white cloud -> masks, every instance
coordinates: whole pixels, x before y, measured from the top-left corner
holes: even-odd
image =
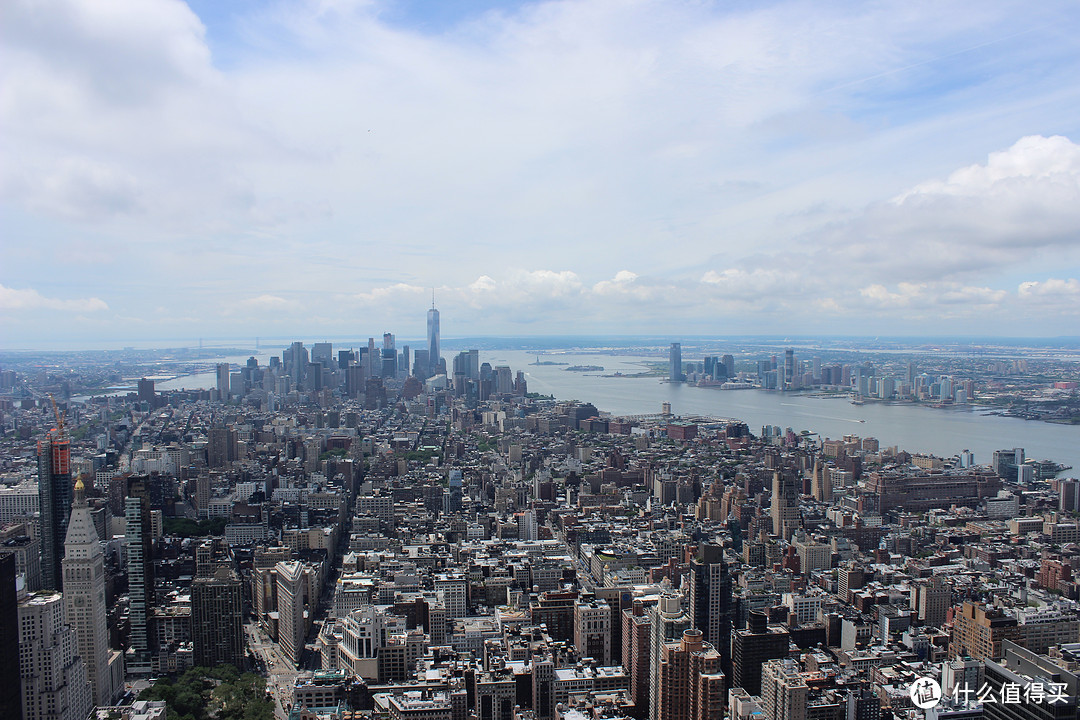
[[[265,294],[239,301],[238,305],[249,310],[259,310],[272,311],[284,309],[290,306],[290,302],[283,297],[268,294]]]
[[[1075,328],[1080,327],[1080,280],[1073,278],[1050,278],[1040,281],[1024,281],[1018,287],[1017,294],[1020,306],[1030,321],[1037,322],[1045,318],[1067,319],[1068,325],[1065,334],[1075,334]],[[1053,334],[1058,334],[1062,332],[1060,324]]]
[[[407,298],[414,300],[417,295],[427,292],[425,288],[404,283],[396,283],[390,286],[374,288],[367,292],[356,293],[350,297],[365,304],[376,304],[384,302],[395,301]]]
[[[1064,279],[1051,278],[1044,281],[1027,281],[1020,284],[1018,288],[1018,295],[1023,298],[1044,297],[1076,298],[1080,300],[1080,281],[1074,278]]]
[[[956,313],[973,312],[997,305],[1007,298],[1008,292],[984,287],[966,286],[955,283],[910,283],[900,282],[893,291],[880,284],[875,284],[861,288],[858,295],[869,304],[882,311],[916,308],[920,310],[940,309],[941,313]]]
[[[43,296],[35,289],[17,289],[0,285],[0,311],[26,311],[43,309],[70,312],[94,312],[107,310],[108,306],[104,301],[96,297],[67,300]]]
[[[474,292],[489,292],[493,291],[497,288],[497,284],[494,279],[486,275],[482,275],[467,287]]]
[[[1080,146],[1065,137],[1024,136],[1009,149],[991,154],[986,164],[966,167],[949,175],[948,179],[924,182],[886,202],[872,205],[857,219],[830,228],[824,235],[830,257],[852,260],[872,272],[906,272],[925,279],[951,279],[1005,269],[1042,251],[1060,252],[1057,262],[1075,260],[1080,238]]]
[[[920,184],[893,199],[893,204],[898,205],[924,197],[947,196],[984,198],[1016,189],[1016,181],[1035,180],[1061,186],[1068,192],[1080,188],[1080,147],[1063,136],[1027,136],[1019,140],[1008,150],[990,153],[987,163],[983,165],[972,165],[953,172],[945,181],[935,180]],[[1030,191],[1030,186],[1022,190]]]
[[[440,306],[479,334],[498,324],[599,331],[612,321],[634,328],[709,327],[716,313],[740,314],[763,332],[799,330],[822,315],[839,315],[861,330],[877,323],[868,313],[886,302],[921,313],[926,302],[952,307],[1007,307],[1017,296],[999,296],[1019,279],[1076,273],[1080,215],[1080,147],[1065,137],[1032,134],[1075,125],[1074,77],[1080,68],[1070,5],[1054,3],[915,4],[894,0],[856,7],[789,0],[763,5],[576,0],[503,7],[435,30],[392,22],[386,3],[291,0],[215,13],[202,20],[181,0],[12,0],[0,25],[0,212],[5,213],[6,276],[43,288],[58,245],[93,255],[118,314],[142,315],[145,267],[170,268],[174,275],[157,300],[173,315],[220,314],[201,291],[226,288],[245,318],[334,300],[377,322],[425,302],[434,285]]]
[[[701,282],[708,288],[712,297],[725,298],[733,300],[765,302],[780,296],[786,297],[803,293],[808,290],[812,279],[792,270],[780,268],[755,268],[748,270],[741,268],[731,267],[720,271],[707,270],[701,278]],[[775,264],[780,265],[779,259]]]

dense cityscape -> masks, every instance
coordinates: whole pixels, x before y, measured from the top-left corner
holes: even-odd
[[[632,416],[616,416],[591,403],[529,392],[525,370],[480,361],[479,349],[443,352],[439,311],[432,305],[423,341],[399,347],[391,332],[356,348],[295,341],[260,364],[176,359],[187,351],[120,353],[124,360],[60,353],[9,354],[0,374],[4,434],[0,502],[3,619],[4,675],[3,717],[83,719],[224,718],[450,720],[733,720],[1029,717],[1000,694],[1053,682],[1073,714],[1080,691],[1080,587],[1072,576],[1080,560],[1080,483],[1054,458],[1031,458],[1016,446],[976,459],[968,449],[947,458],[853,434],[832,438],[775,424],[752,428],[737,419],[675,413],[669,404]],[[1077,363],[1032,359],[959,361],[951,355],[840,363],[825,349],[771,354],[729,342],[735,352],[691,358],[671,342],[663,360],[642,363],[649,381],[753,392],[840,394],[849,403],[991,404],[1003,387],[1075,408]],[[214,371],[205,389],[158,390],[152,378],[165,367]],[[547,348],[533,362],[571,373],[604,372],[602,365],[572,365]],[[921,705],[915,686],[931,680],[939,702]],[[1033,699],[1030,718],[1047,710]]]
[[[5,0],[0,18],[0,720],[1080,720],[1080,19],[1075,0],[756,0]]]

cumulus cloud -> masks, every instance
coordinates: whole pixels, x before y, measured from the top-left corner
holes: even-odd
[[[926,309],[941,308],[943,312],[964,311],[969,312],[997,305],[1007,298],[1008,292],[984,287],[966,286],[955,283],[910,283],[900,282],[891,291],[882,284],[874,284],[859,289],[859,296],[869,304],[881,310],[913,308]]]
[[[581,280],[575,272],[567,270],[561,271],[537,270],[514,273],[511,277],[506,289],[515,291],[516,294],[528,297],[535,295],[551,297],[569,297],[581,294],[584,288]]]
[[[596,282],[590,289],[592,295],[615,302],[632,305],[636,313],[647,312],[646,307],[658,304],[672,308],[682,305],[685,299],[675,286],[668,280],[643,275],[627,270],[619,270],[612,278]]]
[[[1030,192],[1031,188],[1017,188],[1016,184],[1031,181],[1046,181],[1072,192],[1080,186],[1080,147],[1063,136],[1030,136],[1019,139],[1010,149],[990,153],[987,163],[983,165],[976,164],[955,171],[945,180],[932,180],[918,185],[893,199],[892,204],[899,205],[925,197],[951,196],[956,197],[987,197],[1017,190]]]
[[[822,235],[831,256],[854,261],[866,269],[879,272],[887,266],[891,271],[911,272],[928,279],[949,279],[1006,267],[1042,251],[1061,250],[1074,256],[1080,236],[1080,146],[1063,137],[1027,136],[1004,151],[992,153],[985,164],[974,165],[952,172],[946,179],[923,182],[884,203],[874,204],[854,220],[830,228]]]
[[[1049,278],[1041,281],[1024,281],[1018,286],[1017,295],[1021,306],[1031,320],[1036,321],[1043,316],[1052,316],[1058,318],[1069,318],[1073,328],[1080,327],[1080,280],[1073,278]]]
[[[44,215],[77,221],[102,221],[145,216],[144,239],[180,228],[221,227],[224,213],[246,211],[251,206],[250,181],[237,172],[237,164],[257,147],[268,149],[264,139],[237,108],[229,81],[213,67],[203,24],[186,4],[177,0],[119,0],[105,3],[86,0],[16,0],[6,5],[0,36],[0,83],[4,87],[0,116],[5,128],[3,147],[6,161],[0,169],[0,197]]]
[[[489,292],[497,289],[497,284],[494,279],[487,275],[483,275],[479,277],[468,286],[468,289],[474,292]]]
[[[1018,288],[1018,295],[1023,298],[1044,297],[1050,296],[1065,298],[1075,298],[1080,299],[1080,281],[1074,278],[1064,279],[1051,278],[1044,281],[1027,281],[1020,284]]]
[[[96,312],[108,309],[108,305],[102,300],[95,297],[66,300],[44,296],[32,288],[18,289],[0,285],[0,311],[26,311],[43,309],[70,312]]]

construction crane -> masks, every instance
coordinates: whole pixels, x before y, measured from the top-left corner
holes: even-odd
[[[63,437],[64,431],[64,414],[59,411],[58,406],[52,393],[48,394],[57,423],[58,437]]]

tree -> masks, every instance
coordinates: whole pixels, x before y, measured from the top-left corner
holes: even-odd
[[[273,720],[273,702],[267,697],[264,679],[252,673],[241,674],[233,665],[220,665],[213,668],[199,667],[191,668],[176,680],[163,678],[139,695],[140,700],[165,700],[168,720]]]

